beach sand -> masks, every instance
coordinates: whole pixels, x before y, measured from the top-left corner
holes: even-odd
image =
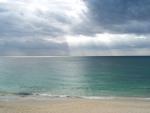
[[[19,99],[21,100],[2,101],[0,101],[0,113],[150,113],[150,101],[138,100],[133,100],[125,99],[121,100],[117,99],[103,100],[97,100],[79,99],[61,99],[43,100],[25,99]]]

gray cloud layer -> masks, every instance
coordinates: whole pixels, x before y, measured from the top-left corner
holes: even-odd
[[[106,53],[115,51],[117,55],[116,49],[120,53],[125,50],[130,51],[131,48],[133,53],[139,49],[141,52],[141,54],[144,54],[149,50],[150,46],[150,42],[149,38],[150,34],[150,0],[70,0],[72,1],[64,0],[32,0],[34,1],[26,0],[2,0],[3,2],[0,1],[0,55],[67,55],[74,51],[74,55],[79,55],[85,52],[85,55],[96,55],[100,53]],[[104,34],[106,33],[111,34],[115,34],[117,40],[113,40],[115,38],[109,38],[109,40],[112,40],[109,44],[103,39],[107,38],[105,36],[97,37],[97,34]],[[74,46],[71,40],[75,41],[78,40],[76,46]],[[83,44],[80,43],[80,39],[84,37]],[[94,38],[94,43],[92,40],[88,41],[90,35],[90,38]],[[124,37],[120,37],[120,35],[124,35],[124,34],[128,36]],[[139,40],[139,36],[144,37]],[[132,53],[127,52],[127,56]],[[70,35],[70,41],[67,41],[69,37]],[[132,38],[132,33],[134,35]],[[98,41],[101,39],[103,41]],[[142,51],[144,48],[144,53]]]
[[[79,19],[75,16],[78,16],[78,12],[74,12],[71,5],[73,5],[72,2],[67,1],[65,2],[58,0],[59,1],[51,0],[52,1],[46,0],[40,1],[36,0],[32,1],[16,0],[13,1],[9,0],[4,0],[4,2],[0,2],[0,55],[54,55],[68,55],[68,45],[65,41],[64,35],[68,34],[71,28],[74,24],[78,23]],[[61,42],[55,41],[55,39],[58,39],[58,37]],[[73,15],[69,15],[69,13],[73,13]],[[53,39],[48,41],[47,39]]]
[[[0,31],[1,37],[16,37],[35,36],[40,36],[38,35],[47,36],[59,36],[63,34],[64,34],[63,28],[59,26],[61,25],[65,26],[65,24],[69,24],[69,20],[67,23],[67,20],[60,15],[60,16],[48,11],[44,12],[38,10],[35,12],[30,12],[30,9],[26,9],[26,8],[28,4],[14,3],[4,3],[0,4]]]

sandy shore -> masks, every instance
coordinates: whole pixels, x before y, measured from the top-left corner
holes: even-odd
[[[138,100],[132,100],[126,99],[120,100],[114,99],[116,100],[95,100],[77,99],[61,99],[43,100],[24,99],[20,100],[2,101],[0,99],[0,113],[150,113],[150,101]]]

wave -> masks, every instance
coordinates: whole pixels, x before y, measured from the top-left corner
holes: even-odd
[[[53,95],[45,93],[41,94],[36,94],[38,93],[32,95],[37,96],[39,96],[53,98],[66,98],[79,99],[83,99],[98,100],[106,100],[121,99],[127,99],[142,100],[150,100],[150,98],[148,97],[124,97],[110,96],[77,96],[63,95]]]
[[[39,97],[43,98],[42,97],[51,99],[55,98],[53,99],[57,98],[72,99],[82,99],[97,100],[106,100],[121,99],[126,99],[141,100],[150,100],[150,97],[125,97],[111,96],[78,96],[64,95],[54,95],[47,93],[34,93],[24,92],[21,92],[17,93],[8,93],[10,94],[6,93],[0,94],[0,97],[11,96],[27,97],[33,97],[37,98],[35,97],[41,98]]]

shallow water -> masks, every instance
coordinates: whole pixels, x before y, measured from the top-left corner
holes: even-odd
[[[32,94],[47,95],[62,96],[60,95],[77,96],[89,96],[94,97],[92,96],[120,97],[150,97],[150,57],[0,57],[0,95],[11,95],[9,94],[18,95],[28,95]]]

